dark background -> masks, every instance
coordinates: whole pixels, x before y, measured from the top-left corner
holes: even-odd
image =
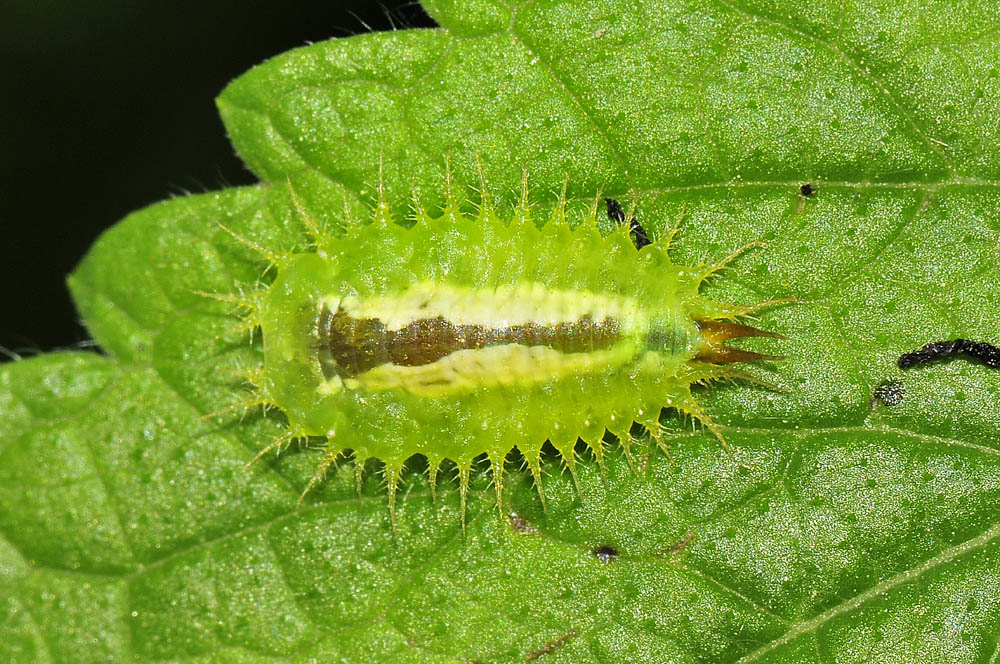
[[[364,32],[410,26],[429,27],[435,24],[412,0],[299,2],[293,0],[253,2],[225,0],[0,0],[0,206],[0,275],[4,303],[0,310],[0,355],[28,355],[59,348],[78,348],[89,339],[71,304],[64,280],[99,234],[129,212],[174,195],[256,182],[233,152],[212,100],[229,81],[271,56],[307,43]]]

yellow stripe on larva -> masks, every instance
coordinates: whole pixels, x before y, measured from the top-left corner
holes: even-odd
[[[430,282],[422,282],[399,294],[361,299],[355,296],[338,299],[339,307],[354,319],[378,319],[390,330],[398,330],[417,320],[439,317],[457,325],[473,325],[491,328],[534,323],[547,326],[574,322],[586,316],[599,320],[613,318],[626,325],[628,320],[638,315],[639,305],[633,298],[607,296],[583,290],[552,290],[539,283],[524,282],[514,285],[502,285],[494,289],[477,289]]]
[[[477,389],[501,386],[523,387],[577,375],[594,373],[616,369],[636,359],[639,347],[636,343],[622,342],[612,349],[585,353],[565,353],[543,346],[526,346],[518,344],[508,344],[473,350],[459,350],[433,363],[419,366],[401,366],[383,364],[352,379],[345,380],[344,385],[350,389],[361,389],[372,392],[401,389],[418,396],[431,398],[471,392]]]

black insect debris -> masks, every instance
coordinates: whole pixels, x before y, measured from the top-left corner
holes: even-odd
[[[651,242],[645,230],[634,217],[628,217],[629,229],[637,249],[640,249],[652,243]],[[620,203],[616,199],[610,198],[604,198],[607,205],[607,213],[609,218],[619,223],[626,223],[626,215]]]
[[[985,342],[978,342],[965,339],[956,339],[951,341],[932,342],[925,345],[921,349],[904,354],[898,359],[898,366],[902,369],[907,369],[916,365],[957,355],[965,355],[981,362],[992,369],[1000,368],[1000,348]]]

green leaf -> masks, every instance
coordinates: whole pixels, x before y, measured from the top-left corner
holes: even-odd
[[[990,3],[809,2],[549,1],[430,0],[424,3],[443,28],[366,35],[309,46],[276,57],[233,82],[217,101],[236,149],[263,182],[258,186],[172,200],[134,214],[104,235],[70,279],[71,290],[92,334],[109,357],[79,353],[44,356],[0,366],[0,658],[19,662],[171,659],[177,661],[984,662],[997,660],[1000,625],[1000,373],[963,360],[898,371],[897,356],[930,340],[960,337],[997,341],[1000,328],[1000,81],[998,20]],[[232,373],[257,351],[232,339],[233,311],[198,292],[227,293],[261,279],[259,258],[221,227],[276,250],[301,250],[308,242],[299,209],[332,228],[366,212],[381,179],[392,205],[404,211],[414,191],[431,207],[444,200],[446,157],[455,190],[479,184],[478,163],[491,190],[512,202],[526,170],[535,200],[547,205],[567,180],[571,209],[591,205],[597,191],[634,204],[636,216],[655,236],[685,212],[674,254],[680,262],[716,261],[749,241],[763,240],[709,286],[712,295],[745,303],[795,296],[797,303],[764,311],[761,324],[789,337],[772,345],[788,357],[752,370],[785,390],[725,384],[701,392],[704,405],[737,450],[730,458],[711,437],[664,413],[672,456],[643,452],[633,471],[612,444],[604,478],[590,457],[580,460],[580,496],[554,455],[546,466],[547,515],[515,457],[507,467],[509,516],[499,520],[486,473],[478,473],[463,535],[455,482],[444,481],[435,507],[419,458],[406,469],[394,534],[375,463],[358,497],[351,468],[343,466],[300,506],[295,501],[317,462],[309,448],[242,467],[282,430],[277,418],[204,418],[238,398]],[[887,378],[904,381],[907,394],[895,407],[872,401],[873,388]]]

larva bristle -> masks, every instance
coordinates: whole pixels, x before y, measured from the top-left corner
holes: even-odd
[[[247,383],[252,387],[257,388],[248,378],[255,366],[259,366],[245,360],[241,359],[235,364],[221,369],[221,373],[231,382],[235,383],[239,383],[245,388]]]
[[[519,200],[513,214],[512,224],[522,223],[526,225],[531,223],[531,214],[530,195],[527,170],[524,170],[522,178],[522,182]]]
[[[467,498],[470,482],[470,475],[471,461],[466,460],[461,462],[456,463],[459,477],[461,521],[463,533],[466,531],[466,516]]]
[[[263,367],[257,365],[252,366],[242,367],[233,370],[234,376],[250,384],[258,393],[261,392],[264,374]]]
[[[432,503],[436,508],[437,505],[437,478],[443,458],[435,456],[427,456],[429,482],[431,491]]]
[[[692,424],[696,423],[700,423],[719,440],[727,454],[733,455],[732,449],[722,434],[720,429],[695,400],[692,398],[682,403],[673,406],[683,414],[689,415],[692,419]]]
[[[278,266],[283,265],[289,254],[273,250],[240,235],[220,223],[216,225],[240,243],[249,248],[267,260],[271,266]]]
[[[248,336],[251,343],[252,344],[254,340],[254,333],[260,328],[261,322],[259,312],[257,309],[244,316],[240,329],[243,334]]]
[[[414,191],[410,203],[410,219],[416,224],[424,224],[432,220],[419,196],[418,192]]]
[[[792,304],[802,302],[798,298],[792,297],[772,299],[752,305],[740,306],[734,307],[734,316],[737,318],[750,316],[755,313],[764,309],[783,304]],[[775,338],[788,338],[783,336],[779,335]]]
[[[637,196],[634,190],[629,192],[629,206],[626,215],[627,219],[631,220],[630,227],[634,224],[637,224],[636,219],[636,213],[638,205]]]
[[[632,446],[635,442],[630,433],[627,432],[622,435],[617,437],[622,448],[627,463],[632,471],[635,472],[636,468],[634,458],[632,454]],[[647,427],[647,431],[653,436],[653,431]]]
[[[322,481],[331,467],[335,465],[336,460],[342,450],[336,446],[332,445],[332,441],[328,441],[326,448],[316,471],[309,481],[297,500],[297,504],[301,504],[304,500],[306,495],[310,492],[312,488]],[[302,436],[293,436],[297,438]]]
[[[664,252],[669,252],[670,248],[680,229],[681,224],[686,214],[686,203],[683,203],[677,217],[674,221],[655,242],[654,245]]]
[[[460,208],[460,203],[456,197],[454,189],[453,175],[451,167],[450,155],[445,155],[445,205],[441,216],[452,222],[457,222],[463,217]]]
[[[540,499],[543,511],[547,513],[547,508],[542,478],[542,472],[540,462],[540,453],[536,450],[529,449],[521,452],[532,475],[534,483]]]
[[[376,188],[377,194],[377,199],[374,211],[373,223],[381,226],[386,227],[394,223],[394,220],[386,193],[385,182],[383,158],[380,153],[379,159],[378,176],[378,180]]]
[[[672,463],[673,459],[669,447],[664,439],[665,430],[657,418],[656,420],[650,420],[641,425],[646,431],[650,438],[656,446],[658,448],[665,453]]]
[[[255,333],[260,328],[260,322],[255,313],[247,314],[240,318],[238,323],[229,326],[213,338],[213,342],[219,342],[228,339],[241,340],[247,337],[251,345],[253,345]]]
[[[660,434],[651,437],[654,443],[659,450],[661,450],[671,463],[673,463],[673,459],[672,454],[669,447],[666,442],[661,432]]]
[[[359,231],[362,226],[355,216],[349,201],[346,189],[342,191],[342,207],[343,221],[346,233],[349,234]]]
[[[397,527],[396,514],[395,510],[396,506],[396,495],[399,482],[401,469],[399,465],[386,463],[383,470],[384,479],[387,489],[391,528],[396,533]]]
[[[491,468],[492,476],[492,481],[494,485],[497,505],[499,516],[502,522],[504,517],[503,502],[504,474],[504,460],[507,454],[502,454],[488,453],[488,457]]]
[[[556,432],[556,435],[550,436],[549,442],[558,451],[564,462],[564,466],[568,469],[571,474],[578,495],[580,495],[577,473],[576,472],[576,454],[575,449],[578,438],[576,435],[568,435],[563,432]]]
[[[477,213],[476,219],[480,223],[484,223],[495,217],[496,213],[495,202],[488,191],[480,194],[481,198],[475,206]]]
[[[585,440],[584,442],[593,454],[597,462],[602,479],[606,477],[606,469],[603,442],[603,438],[599,437],[595,440]]]
[[[235,309],[234,314],[238,319],[238,323],[229,327],[212,340],[217,342],[227,338],[236,337],[240,338],[246,335],[251,335],[251,343],[253,332],[260,326],[260,308],[265,291],[261,289],[248,293],[241,291],[234,293],[214,293],[192,289],[190,292],[204,298],[229,304]]]
[[[564,181],[556,203],[553,207],[551,215],[548,224],[567,225],[567,220],[566,216],[567,194],[569,180],[567,177]]]
[[[576,467],[576,461],[575,444],[574,447],[570,448],[569,453],[562,455],[565,468],[568,470],[571,476],[576,494],[578,498],[582,498],[582,493],[580,489],[579,480]]]
[[[276,450],[279,456],[282,449],[286,447],[299,436],[290,430],[286,430],[283,434],[270,443],[259,451],[250,461],[245,464],[244,469],[249,469],[255,463],[273,450]]]
[[[363,485],[363,480],[365,465],[367,461],[367,457],[361,455],[355,450],[353,453],[355,472],[355,479],[356,491],[359,498],[361,497]]]
[[[302,219],[314,247],[318,249],[322,247],[327,235],[322,230],[319,225],[308,212],[301,203],[290,179],[286,179],[287,186],[294,206]]]
[[[204,420],[208,420],[217,418],[231,413],[240,412],[240,419],[245,418],[248,413],[259,408],[275,407],[277,405],[265,396],[258,392],[253,392],[231,404],[225,407],[207,414],[202,415],[197,419]]]
[[[702,282],[724,269],[737,258],[751,248],[767,246],[762,241],[754,240],[733,251],[727,256],[717,263],[706,267],[701,273],[698,278]]]
[[[248,300],[242,292],[238,293],[219,293],[203,291],[196,289],[189,289],[189,292],[204,298],[235,305],[242,309],[252,309],[257,302],[253,300]]]
[[[476,158],[476,164],[479,181],[479,187],[478,191],[479,197],[479,202],[476,206],[478,212],[477,219],[481,223],[491,218],[495,215],[495,202],[492,194],[488,186],[480,157],[477,153]]]

